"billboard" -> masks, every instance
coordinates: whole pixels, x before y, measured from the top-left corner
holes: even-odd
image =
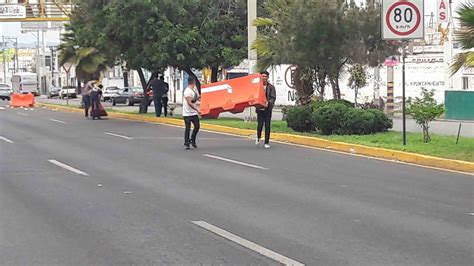
[[[8,5],[0,5],[0,18],[2,19],[21,18],[26,18],[26,10],[25,6],[19,5],[10,5],[6,4]]]

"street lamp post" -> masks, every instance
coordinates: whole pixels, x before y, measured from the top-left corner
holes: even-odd
[[[249,74],[253,74],[255,72],[255,68],[257,59],[257,55],[256,51],[252,48],[252,46],[256,39],[257,35],[257,27],[253,24],[257,17],[257,0],[248,0],[248,52],[249,70]]]
[[[251,48],[257,37],[257,27],[253,25],[257,17],[257,0],[247,0],[248,24],[248,67],[249,75],[254,74],[255,72],[257,61],[257,55],[256,51]],[[254,117],[252,110],[250,107],[249,119],[251,122]]]

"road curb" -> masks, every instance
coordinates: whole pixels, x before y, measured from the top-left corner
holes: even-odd
[[[470,174],[474,174],[474,163],[470,162],[441,158],[437,157],[406,152],[366,146],[333,141],[312,137],[280,133],[272,133],[272,140],[287,143],[322,149],[383,159],[397,161],[424,166],[441,169],[456,171]],[[181,119],[149,117],[131,114],[109,112],[109,118],[123,119],[135,121],[156,123],[184,127],[184,123]],[[256,135],[254,130],[241,129],[223,126],[202,123],[201,128],[205,130],[216,132],[248,137]],[[63,106],[48,104],[38,103],[37,106],[43,106],[69,112],[82,113],[81,109]]]

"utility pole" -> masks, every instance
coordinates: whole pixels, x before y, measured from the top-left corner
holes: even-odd
[[[257,17],[257,0],[248,0],[248,50],[249,70],[249,74],[251,74],[255,73],[255,68],[257,59],[257,55],[256,51],[252,48],[252,46],[255,41],[257,37],[257,27],[253,25],[253,24]]]
[[[257,0],[247,0],[248,24],[248,61],[249,75],[254,74],[255,72],[257,61],[257,55],[256,51],[252,47],[253,43],[254,43],[257,37],[257,27],[253,25],[257,17]],[[253,108],[249,108],[250,111],[249,116],[249,121],[253,120],[255,116],[253,113]]]
[[[7,83],[7,67],[5,51],[5,38],[6,37],[2,36],[2,50],[3,58],[4,74],[4,83]]]

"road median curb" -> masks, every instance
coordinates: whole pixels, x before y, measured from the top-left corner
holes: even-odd
[[[384,159],[403,162],[413,164],[441,169],[456,171],[470,174],[474,174],[474,163],[469,162],[442,158],[426,155],[387,149],[333,141],[312,137],[280,133],[272,133],[272,140],[287,143],[322,149],[335,151]],[[183,127],[184,125],[183,120],[172,118],[163,118],[151,117],[133,114],[109,112],[109,118],[123,119],[135,121],[156,123]],[[255,135],[255,130],[241,129],[231,127],[202,123],[201,128],[205,130],[216,132],[248,137]],[[78,113],[83,111],[81,109],[70,107],[48,104],[39,103],[38,105],[57,109],[63,111],[74,112]]]

